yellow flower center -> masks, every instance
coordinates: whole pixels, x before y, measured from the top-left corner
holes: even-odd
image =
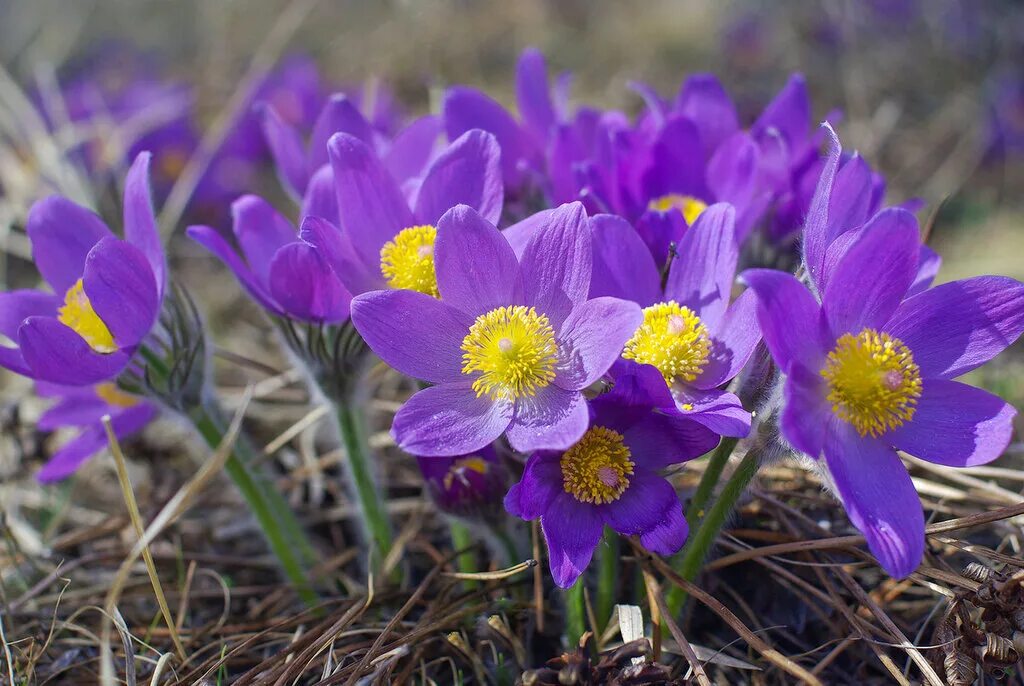
[[[626,343],[622,356],[639,363],[653,365],[660,371],[669,385],[677,377],[689,382],[695,380],[707,363],[711,344],[706,328],[698,317],[692,310],[673,301],[666,301],[643,309],[644,319],[640,327]]]
[[[435,227],[430,225],[421,225],[403,229],[390,241],[384,245],[380,252],[381,260],[380,268],[384,277],[392,288],[418,291],[439,298],[436,276],[433,250],[437,232]]]
[[[902,425],[913,417],[922,386],[919,367],[915,364],[911,351],[898,339],[866,327],[856,336],[848,333],[839,338],[834,349],[830,352],[820,374],[827,382],[829,390],[827,398],[832,405],[832,410],[838,417],[854,426],[861,436],[869,435],[876,437]]]
[[[456,460],[446,473],[443,479],[443,483],[445,490],[451,490],[456,480],[469,485],[464,475],[468,471],[472,471],[482,475],[487,474],[489,468],[487,462],[482,458],[478,456],[471,456]]]
[[[513,400],[525,396],[534,396],[537,390],[546,387],[554,379],[557,348],[553,330],[547,317],[526,306],[507,306],[498,308],[478,317],[470,329],[462,344],[463,356],[462,374],[478,374],[472,386],[478,397],[485,394],[492,398]]]
[[[139,400],[134,396],[121,390],[116,384],[112,382],[98,384],[94,389],[97,396],[108,404],[115,407],[128,408],[132,407],[138,404]]]
[[[111,333],[106,325],[94,310],[84,289],[82,279],[78,279],[72,287],[65,294],[65,304],[58,310],[58,320],[79,334],[94,351],[103,354],[113,353],[118,349]]]
[[[634,472],[634,463],[630,460],[631,454],[621,434],[602,426],[596,426],[589,429],[578,442],[563,454],[560,460],[564,490],[582,503],[605,504],[617,500],[629,485],[629,478]]]
[[[687,225],[692,226],[701,213],[708,207],[706,203],[692,196],[671,193],[652,199],[648,205],[648,209],[664,212],[674,208],[679,210],[685,218]]]

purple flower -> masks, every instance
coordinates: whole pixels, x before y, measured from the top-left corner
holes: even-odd
[[[690,230],[683,235],[663,288],[660,271],[636,231],[621,217],[600,214],[590,218],[593,271],[589,298],[608,296],[629,300],[643,306],[644,320],[627,342],[622,356],[658,368],[677,400],[679,411],[723,435],[744,437],[749,433],[751,418],[736,395],[719,389],[740,373],[761,337],[756,320],[756,299],[747,292],[729,305],[738,257],[733,207],[716,203],[703,212]],[[506,230],[504,234],[518,255],[534,230],[539,219],[527,220]]]
[[[507,488],[507,472],[491,446],[486,446],[480,450],[470,454],[448,457],[417,457],[417,462],[431,497],[441,511],[460,517],[481,517],[491,513],[500,502]]]
[[[53,454],[36,476],[42,482],[58,481],[71,475],[88,459],[105,448],[109,444],[101,420],[104,415],[110,415],[113,431],[120,441],[140,431],[156,417],[157,409],[154,405],[121,390],[113,383],[109,382],[91,386],[62,386],[39,381],[36,392],[41,396],[56,398],[56,402],[38,419],[37,428],[43,431],[53,431],[65,428],[79,428],[79,434],[67,442]]]
[[[448,456],[475,452],[504,433],[515,450],[567,449],[583,435],[589,419],[582,391],[604,375],[642,319],[638,305],[614,298],[588,299],[592,259],[591,239],[582,205],[575,203],[557,208],[529,240],[519,260],[500,231],[470,207],[460,206],[440,217],[434,254],[439,299],[407,289],[366,293],[353,299],[352,320],[373,351],[397,370],[436,385],[414,395],[397,414],[391,431],[400,447],[413,455]]]
[[[233,231],[244,260],[214,228],[198,225],[187,228],[187,235],[219,258],[233,273],[252,298],[264,308],[275,315],[315,323],[337,323],[347,319],[351,297],[329,261],[317,248],[300,238],[292,224],[259,196],[247,195],[232,203]],[[326,220],[313,216],[305,216],[300,229],[305,233],[334,234],[339,230]]]
[[[302,228],[301,238],[317,247],[351,293],[356,294],[389,287],[408,289],[436,296],[438,287],[435,271],[434,243],[439,219],[451,208],[462,203],[470,206],[489,222],[497,222],[501,214],[503,199],[498,147],[494,137],[480,130],[472,130],[453,142],[430,163],[422,178],[403,189],[370,147],[360,139],[345,133],[334,134],[329,140],[328,147],[336,194],[340,230],[328,231],[323,224]]]
[[[863,532],[873,553],[892,576],[905,577],[918,566],[924,550],[924,519],[920,501],[896,450],[943,465],[966,467],[994,460],[1009,442],[1015,410],[995,395],[952,380],[996,356],[1024,331],[1024,286],[1011,278],[980,277],[944,284],[907,297],[917,275],[920,248],[916,219],[903,209],[886,209],[876,215],[830,268],[820,301],[793,276],[770,270],[751,270],[742,275],[758,298],[758,315],[766,343],[776,363],[787,375],[781,419],[782,434],[796,448],[817,460],[821,454],[852,522]]]
[[[658,473],[662,468],[700,456],[713,448],[719,437],[706,428],[688,419],[661,413],[662,406],[673,403],[659,373],[652,367],[620,362],[614,389],[590,402],[590,425],[580,439],[564,450],[535,452],[529,459],[521,481],[512,487],[504,500],[507,511],[527,521],[540,518],[549,553],[550,570],[557,585],[565,589],[572,585],[587,567],[606,525],[624,536],[638,535],[642,544],[657,554],[670,555],[679,550],[687,538],[688,529],[679,498],[673,486]]]
[[[149,154],[143,152],[135,161],[127,175],[124,196],[124,240],[117,238],[96,214],[58,195],[37,202],[28,213],[27,229],[36,265],[55,293],[31,290],[0,293],[0,333],[18,344],[15,348],[0,346],[0,366],[37,380],[67,385],[90,385],[115,377],[126,365],[157,319],[166,280],[165,260],[151,204],[148,180]]]

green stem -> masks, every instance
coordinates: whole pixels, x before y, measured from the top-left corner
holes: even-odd
[[[392,547],[392,532],[384,501],[379,492],[368,460],[369,452],[361,417],[353,402],[336,403],[339,433],[346,452],[348,468],[354,493],[361,515],[361,521],[367,541],[373,544],[374,552],[371,556],[371,568],[379,572],[381,564]]]
[[[718,535],[735,508],[737,502],[757,472],[759,460],[759,450],[749,450],[726,484],[720,494],[695,531],[690,537],[680,556],[675,560],[673,565],[682,577],[691,582],[695,579]],[[669,612],[676,617],[685,603],[687,595],[678,587],[673,587],[666,598]]]
[[[582,575],[573,586],[563,592],[566,610],[565,635],[567,643],[567,648],[570,652],[577,647],[580,639],[586,630],[586,617],[584,591],[585,585],[584,577]]]
[[[457,556],[456,561],[458,570],[463,573],[472,573],[477,571],[473,547],[474,541],[468,528],[463,524],[451,518],[449,522],[450,534],[454,550],[462,552]],[[479,582],[472,580],[463,580],[463,586],[467,591],[479,588]]]
[[[276,555],[284,573],[305,603],[315,605],[319,600],[306,575],[307,569],[316,563],[315,552],[303,529],[285,500],[270,481],[256,472],[254,456],[251,449],[244,439],[240,437],[233,446],[232,453],[225,462],[225,471],[235,484],[258,522],[272,552]],[[207,444],[212,448],[218,447],[223,440],[226,429],[218,408],[209,405],[196,409],[192,417],[195,426]]]
[[[597,620],[602,631],[611,617],[616,596],[619,564],[619,536],[610,528],[605,526],[602,543],[598,551],[598,577],[597,582],[596,605]]]
[[[721,477],[724,468],[737,444],[739,439],[730,437],[723,437],[719,444],[712,454],[695,492],[689,503],[686,513],[687,520],[691,527],[697,526],[700,520],[704,517],[705,509],[710,498]]]

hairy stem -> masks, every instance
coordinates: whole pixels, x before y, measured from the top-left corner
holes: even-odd
[[[573,586],[563,592],[566,616],[565,623],[565,636],[567,644],[567,650],[572,651],[578,646],[580,639],[586,630],[586,616],[584,592],[585,582],[582,575]]]
[[[598,572],[596,602],[596,620],[600,625],[594,630],[603,630],[610,618],[615,604],[619,564],[619,538],[617,533],[609,527],[605,527],[602,542],[598,550]]]
[[[468,527],[454,519],[449,519],[449,526],[450,535],[454,550],[461,551],[457,556],[456,563],[459,572],[466,573],[477,572],[473,545],[474,541]],[[470,591],[479,587],[479,582],[474,580],[463,580],[463,588]]]

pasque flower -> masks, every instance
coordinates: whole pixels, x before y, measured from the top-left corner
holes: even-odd
[[[57,449],[37,474],[37,478],[43,482],[57,481],[70,476],[87,460],[107,447],[108,441],[101,418],[109,414],[113,430],[118,439],[123,440],[140,431],[157,416],[158,408],[140,397],[124,392],[113,381],[91,386],[67,386],[38,382],[35,388],[39,396],[56,398],[55,403],[38,419],[37,428],[44,431],[73,428],[78,429],[78,434]]]
[[[449,457],[417,457],[417,462],[431,498],[440,510],[446,513],[463,517],[483,517],[489,515],[499,504],[507,489],[508,474],[492,446],[485,446],[479,450],[469,454]]]
[[[651,367],[623,361],[616,366],[615,388],[590,402],[590,423],[584,435],[566,450],[536,452],[529,458],[521,481],[512,487],[504,500],[507,511],[525,520],[540,519],[549,554],[550,571],[557,585],[568,589],[586,569],[606,525],[625,536],[639,535],[641,543],[653,552],[669,556],[679,550],[689,533],[679,497],[672,485],[658,473],[664,467],[698,457],[714,447],[719,437],[702,425],[685,418],[665,414],[659,409],[673,402],[659,372]]]
[[[247,194],[232,203],[233,233],[245,259],[241,258],[215,228],[200,225],[188,227],[187,235],[202,245],[227,265],[252,298],[269,312],[282,317],[317,323],[337,323],[347,319],[351,297],[327,259],[312,245],[302,240],[291,223],[260,197]],[[336,227],[320,217],[306,216],[302,224],[303,231],[337,232]]]
[[[916,219],[903,209],[886,209],[869,221],[837,260],[826,264],[827,280],[819,300],[794,276],[770,270],[750,270],[741,275],[758,297],[758,314],[765,341],[777,365],[787,374],[781,418],[782,434],[795,448],[817,460],[821,455],[852,522],[863,532],[873,553],[893,577],[904,578],[918,566],[924,550],[924,514],[915,490],[896,450],[942,465],[964,467],[983,464],[997,457],[1009,442],[1015,410],[997,396],[953,380],[991,359],[1024,332],[1024,286],[1013,279],[989,276],[946,283],[907,297],[917,276],[920,248]]]
[[[422,178],[409,189],[409,198],[369,145],[346,133],[336,133],[329,139],[328,149],[337,197],[340,232],[324,222],[302,228],[301,237],[318,248],[352,294],[391,287],[414,290],[433,296],[437,295],[434,248],[438,221],[445,212],[459,204],[469,205],[488,222],[496,223],[501,215],[503,196],[498,146],[493,136],[480,130],[471,130],[453,142],[430,163]]]
[[[18,344],[15,348],[0,346],[0,365],[33,379],[67,385],[89,385],[113,378],[124,368],[157,319],[166,280],[165,260],[150,200],[148,177],[149,153],[139,154],[127,175],[124,196],[124,239],[117,238],[96,214],[58,195],[37,202],[28,213],[27,230],[37,268],[56,293],[28,290],[0,293],[0,332]]]
[[[566,449],[583,435],[589,419],[582,391],[603,376],[621,352],[623,344],[642,321],[638,305],[610,297],[588,299],[592,260],[591,239],[582,205],[575,202],[552,211],[530,239],[519,260],[502,234],[476,211],[464,205],[450,210],[439,220],[434,254],[439,298],[411,290],[373,291],[353,299],[352,321],[374,352],[397,370],[436,385],[416,393],[395,416],[392,432],[403,451],[425,456],[466,454],[478,450],[504,433],[515,450]]]

